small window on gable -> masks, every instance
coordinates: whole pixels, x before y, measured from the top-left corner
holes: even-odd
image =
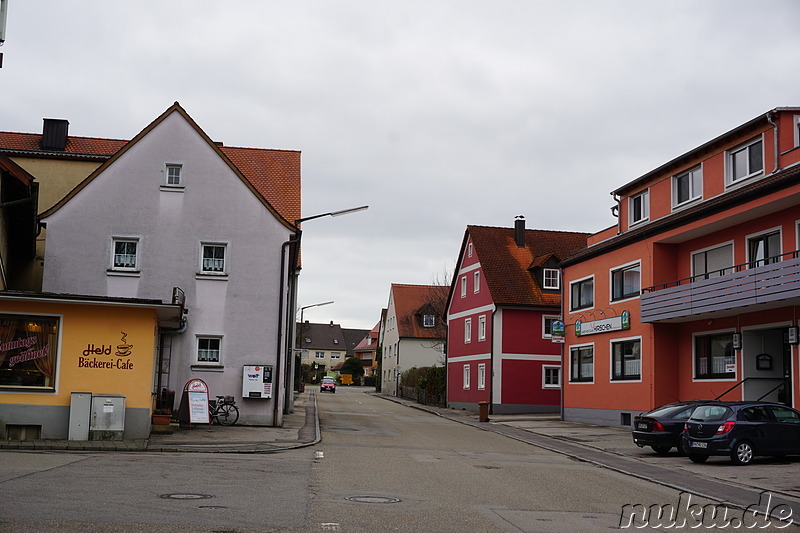
[[[794,147],[800,147],[800,115],[795,115],[793,118],[794,142]]]
[[[112,270],[117,270],[134,271],[138,270],[138,239],[113,238]]]
[[[543,288],[549,290],[560,290],[560,272],[558,269],[544,268],[543,271]]]
[[[471,318],[466,318],[464,322],[464,343],[466,344],[471,342],[472,321]]]
[[[477,271],[473,273],[473,292],[475,293],[479,293],[480,291],[480,272]]]
[[[678,207],[689,203],[702,197],[702,170],[700,165],[688,171],[677,175],[673,179],[673,207]]]
[[[468,250],[467,254],[470,259],[473,255],[473,245],[470,241],[470,243],[468,243]]]
[[[171,186],[179,186],[183,185],[182,176],[182,165],[176,164],[166,164],[166,185]]]
[[[219,275],[226,274],[226,245],[222,244],[202,244],[201,273],[206,274],[212,274]]]
[[[431,328],[435,327],[435,315],[428,314],[424,314],[426,315],[423,315],[423,327],[427,328]]]
[[[461,279],[461,283],[460,294],[462,298],[465,298],[467,293],[467,277],[462,275]]]
[[[634,225],[645,221],[649,219],[649,206],[648,191],[645,191],[636,195],[629,197],[628,201],[629,213],[629,225]]]
[[[726,180],[728,185],[738,183],[749,178],[763,174],[764,169],[763,152],[763,141],[760,136],[758,139],[737,147],[727,152],[726,165]]]

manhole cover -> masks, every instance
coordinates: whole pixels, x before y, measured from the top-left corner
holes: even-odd
[[[360,503],[378,503],[382,504],[395,503],[402,501],[396,498],[376,496],[352,496],[344,498],[347,500]]]
[[[223,509],[227,509],[227,507],[225,506],[198,506],[199,509],[207,509],[214,510]]]
[[[210,495],[199,494],[185,493],[174,493],[172,494],[164,494],[160,495],[161,498],[166,499],[189,500],[208,499],[213,497]]]

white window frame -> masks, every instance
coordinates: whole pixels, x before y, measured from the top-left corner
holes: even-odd
[[[223,355],[223,335],[198,334],[196,336],[194,360],[194,364],[200,366],[210,366],[217,367],[224,366]],[[201,360],[200,358],[201,346],[201,341],[210,341],[213,340],[217,341],[217,361]]]
[[[800,115],[794,115],[793,118],[794,142],[794,147],[800,147]]]
[[[166,163],[164,169],[164,185],[167,187],[184,187],[183,172],[183,164],[177,163]],[[171,172],[172,169],[177,169],[177,176],[178,180],[177,183],[171,183],[170,181],[172,177]]]
[[[542,339],[552,339],[552,333],[547,333],[547,321],[549,320],[554,321],[561,320],[561,315],[542,315]]]
[[[636,383],[642,381],[643,370],[642,366],[643,358],[643,351],[642,336],[635,336],[631,337],[609,339],[609,381],[612,383]],[[614,345],[623,343],[626,342],[639,342],[639,377],[631,379],[614,377]]]
[[[561,379],[562,373],[560,365],[542,365],[542,389],[561,389]],[[547,376],[547,370],[557,370],[557,383],[548,383]]]
[[[323,351],[315,351],[315,359],[325,359],[325,352]]]
[[[465,298],[467,293],[467,279],[466,275],[461,277],[461,287],[460,294],[461,298]]]
[[[582,344],[570,345],[568,351],[569,376],[570,384],[593,384],[595,376],[595,362],[597,357],[594,343],[586,343]],[[592,350],[592,368],[591,379],[582,380],[579,375],[577,380],[572,374],[572,364],[573,350],[578,350],[589,348]]]
[[[138,272],[140,264],[140,239],[135,237],[112,237],[110,270],[114,271],[129,272]],[[134,262],[134,266],[118,266],[115,264],[117,255],[116,250],[118,243],[131,243],[135,244]]]
[[[645,189],[645,190],[628,198],[628,204],[629,226],[631,227],[645,222],[649,220],[649,189]],[[635,211],[634,206],[637,200],[641,203],[641,218],[635,220],[634,215]]]
[[[332,359],[330,360],[336,359],[340,359],[341,357],[341,353],[337,352],[332,352],[330,358]]]
[[[477,390],[485,390],[486,386],[486,363],[478,363],[478,377]]]
[[[569,301],[570,311],[579,311],[594,308],[596,301],[595,294],[595,290],[594,275],[590,275],[576,280],[571,281],[569,285]],[[593,281],[592,282],[592,301],[590,305],[583,307],[576,307],[574,304],[572,296],[573,296],[573,286],[585,282],[589,280]]]
[[[470,366],[468,363],[463,365],[463,381],[462,386],[464,390],[469,390],[470,388]]]
[[[465,318],[464,323],[464,343],[466,344],[471,343],[472,323],[472,318]]]
[[[764,145],[763,134],[759,136],[735,147],[725,152],[725,174],[726,186],[734,186],[754,178],[764,176],[766,163],[764,155]],[[761,143],[761,169],[754,171],[748,168],[749,173],[735,180],[733,175],[734,169],[733,161],[736,154],[744,150],[749,150],[752,145]]]
[[[469,241],[468,245],[467,255],[470,259],[473,255],[473,244],[474,243],[470,242]]]
[[[480,292],[480,271],[477,271],[473,273],[473,292],[477,294],[478,293]]]
[[[679,208],[692,203],[702,198],[703,194],[703,170],[702,165],[699,165],[672,177],[672,204],[673,208]],[[686,177],[688,181],[689,197],[682,201],[678,198],[679,185],[679,181]]]
[[[429,314],[424,314],[423,317],[423,327],[428,328],[434,328],[435,326],[435,315]]]
[[[752,234],[746,235],[745,239],[746,249],[745,251],[748,268],[752,268],[781,261],[783,257],[778,257],[778,259],[768,263],[763,259],[761,260],[752,260],[750,256],[751,241],[754,240],[763,238],[763,237],[777,233],[778,235],[778,243],[779,249],[777,254],[771,254],[766,256],[766,258],[780,256],[783,254],[783,235],[781,225]]]
[[[695,256],[701,254],[706,254],[710,251],[725,247],[730,247],[730,267],[725,267],[725,270],[730,270],[730,272],[724,272],[710,277],[716,277],[722,275],[726,275],[733,272],[735,252],[735,244],[733,240],[729,241],[723,242],[701,249],[692,251],[689,256],[690,263],[689,268],[692,278],[703,275],[707,276],[709,272],[699,273],[695,271]]]
[[[635,299],[639,297],[641,292],[641,278],[642,274],[641,261],[637,260],[625,264],[614,267],[609,270],[609,290],[610,302],[620,302]],[[631,295],[622,294],[619,298],[615,298],[615,273],[633,270],[634,267],[638,267],[639,277],[639,285],[635,294]]]
[[[226,276],[228,272],[228,247],[227,243],[221,242],[201,242],[200,247],[200,256],[199,260],[200,274],[206,276]],[[221,271],[211,270],[206,270],[205,265],[205,250],[212,247],[217,248],[223,248],[222,269]]]
[[[486,315],[480,315],[478,323],[478,341],[484,341],[486,338],[486,326],[487,322]]]
[[[550,290],[560,290],[560,280],[561,278],[559,269],[543,268],[542,273],[543,289]],[[553,275],[554,274],[555,281],[553,284]]]

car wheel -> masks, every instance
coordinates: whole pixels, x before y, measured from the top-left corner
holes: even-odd
[[[691,461],[695,463],[702,463],[706,462],[709,457],[708,455],[702,455],[690,454],[688,456]]]
[[[670,446],[662,445],[653,445],[651,447],[656,454],[663,456],[667,455],[670,452],[671,448]]]
[[[754,455],[754,451],[752,445],[747,441],[740,441],[731,453],[730,457],[733,462],[738,465],[748,465],[752,462]]]

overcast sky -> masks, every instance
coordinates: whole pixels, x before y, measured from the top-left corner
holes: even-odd
[[[800,2],[793,0],[615,1],[611,0],[377,1],[209,1],[9,0],[4,62],[0,75],[0,130],[40,133],[43,117],[69,119],[71,135],[130,139],[177,100],[211,138],[232,146],[302,150],[303,216],[369,204],[369,211],[305,223],[299,306],[334,300],[335,304],[306,310],[304,318],[317,322],[335,321],[344,327],[372,329],[386,304],[391,283],[430,284],[452,273],[466,225],[512,226],[515,215],[525,215],[528,228],[595,232],[614,224],[610,191],[683,153],[777,106],[800,106]]]

